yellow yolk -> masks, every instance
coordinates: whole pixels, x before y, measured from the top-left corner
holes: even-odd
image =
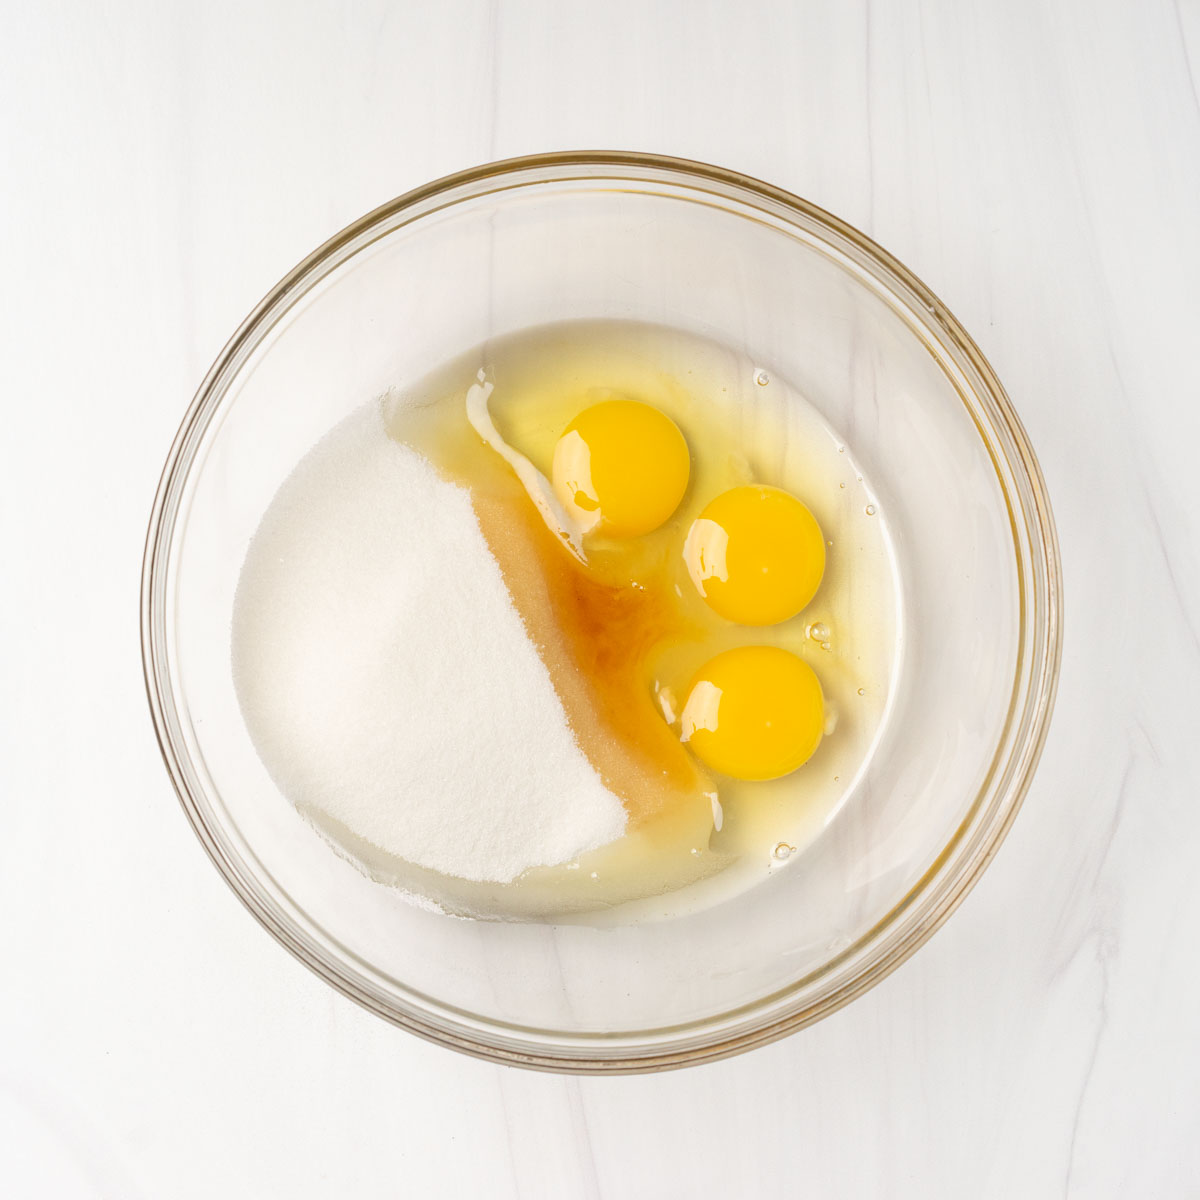
[[[687,443],[677,426],[665,415],[649,405],[630,400],[608,400],[588,408],[568,424],[555,448],[552,464],[552,484],[567,513],[584,528],[619,538],[635,537],[649,532],[669,520],[686,492],[690,470],[690,458]]]
[[[753,485],[733,488],[716,497],[691,525],[684,547],[684,559],[693,582],[712,609],[725,618],[746,625],[772,625],[793,617],[811,601],[821,583],[825,562],[825,544],[820,527],[808,508],[791,494],[774,487]]]
[[[775,779],[794,771],[811,757],[821,740],[824,718],[823,692],[813,670],[794,654],[774,646],[746,646],[727,651],[711,659],[695,676],[681,717],[681,737],[701,760],[713,770],[738,779],[757,781]]]

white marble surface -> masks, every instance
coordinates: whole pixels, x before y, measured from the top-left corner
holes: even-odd
[[[15,1197],[1169,1197],[1200,1196],[1200,569],[1195,461],[1200,439],[1200,4],[1195,0],[677,2],[105,3],[0,5],[0,538],[5,566],[0,601],[0,1194]],[[315,244],[370,207],[424,180],[482,160],[541,149],[593,146],[651,149],[725,163],[798,191],[870,232],[927,280],[973,332],[1006,383],[1039,451],[1056,507],[1065,560],[1067,636],[1058,710],[1040,773],[1000,857],[949,925],[880,988],[817,1027],[741,1059],[669,1076],[577,1081],[496,1068],[428,1046],[359,1011],[298,965],[249,918],[209,864],[177,808],[154,744],[140,680],[136,608],[142,533],[161,462],[187,399],[226,337],[264,291]]]

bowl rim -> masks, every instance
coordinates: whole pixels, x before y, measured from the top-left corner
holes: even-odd
[[[1000,381],[975,342],[940,299],[901,262],[852,225],[788,191],[739,172],[690,159],[633,151],[576,150],[527,155],[483,164],[429,182],[375,208],[334,235],[295,266],[245,318],[210,367],[188,407],[166,459],[150,515],[141,577],[140,626],[145,688],[160,751],[183,810],[210,858],[242,903],[285,948],[339,992],[392,1023],[437,1044],[490,1061],[539,1070],[583,1074],[623,1074],[656,1071],[717,1060],[775,1041],[836,1011],[884,979],[926,942],[959,906],[998,851],[1028,791],[1047,736],[1059,677],[1062,649],[1062,588],[1059,546],[1046,485],[1029,439]],[[586,1035],[547,1031],[539,1042],[512,1035],[533,1032],[479,1017],[472,1028],[459,1019],[400,1009],[356,977],[311,938],[243,871],[206,817],[206,806],[186,768],[187,752],[173,729],[175,713],[165,642],[165,580],[179,502],[196,443],[219,406],[218,387],[296,298],[310,275],[321,276],[360,249],[363,237],[408,211],[453,192],[547,169],[599,171],[570,178],[604,180],[603,172],[642,169],[675,177],[678,182],[740,192],[821,227],[854,249],[859,264],[890,288],[909,293],[978,379],[991,422],[1011,443],[1004,456],[1025,513],[1036,612],[1028,613],[1021,595],[1022,652],[1018,657],[1012,707],[989,775],[954,837],[900,901],[835,962],[848,962],[857,948],[874,951],[829,993],[811,1002],[774,1008],[732,1029],[722,1028],[728,1012],[692,1023],[709,1034],[655,1047],[655,1031],[586,1043]],[[942,874],[952,849],[960,844],[1000,764],[1008,777],[995,798],[991,820],[974,831],[974,845],[953,874]],[[1017,534],[1009,485],[999,480]],[[743,1009],[764,1008],[774,997],[761,998]],[[883,936],[903,916],[907,923]],[[480,195],[470,191],[449,204]]]

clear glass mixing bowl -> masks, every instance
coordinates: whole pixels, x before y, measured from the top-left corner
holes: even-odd
[[[422,187],[359,220],[299,264],[244,321],[203,382],[171,450],[153,509],[143,576],[142,631],[148,695],[165,761],[188,816],[211,858],[252,913],[294,954],[346,995],[418,1035],[486,1058],[540,1068],[594,1073],[658,1069],[709,1060],[756,1046],[817,1020],[861,993],[905,960],[951,913],[995,853],[1028,787],[1047,729],[1060,659],[1060,568],[1051,511],[1033,451],[994,373],[958,322],[916,277],[854,228],[781,189],[711,166],[635,153],[562,153],[492,164]],[[694,916],[618,927],[465,921],[418,909],[337,857],[280,794],[258,760],[235,701],[230,662],[231,601],[248,542],[272,496],[302,455],[350,410],[493,335],[576,316],[662,323],[732,344],[794,384],[846,440],[886,506],[900,571],[901,663],[885,730],[854,792],[812,847],[757,887]]]

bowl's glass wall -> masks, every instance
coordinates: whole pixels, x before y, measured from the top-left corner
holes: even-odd
[[[178,481],[162,578],[162,672],[170,681],[167,721],[184,750],[177,768],[219,859],[260,910],[353,993],[392,1015],[489,1047],[555,1055],[620,1057],[710,1044],[851,991],[859,974],[883,958],[918,908],[913,891],[932,868],[959,870],[994,828],[1013,768],[1006,758],[1023,733],[1012,721],[1015,695],[1036,651],[1024,627],[1030,593],[1028,527],[1004,443],[963,355],[948,345],[936,313],[920,309],[880,264],[868,264],[837,232],[763,197],[662,169],[563,170],[513,172],[492,183],[463,184],[382,218],[312,266],[306,281],[275,306],[214,380],[185,454],[195,456]],[[350,410],[491,336],[533,324],[578,317],[615,317],[667,324],[731,343],[800,389],[848,443],[880,495],[899,568],[901,663],[884,735],[856,791],[814,846],[762,885],[721,907],[676,920],[610,929],[459,921],[419,910],[337,858],[282,797],[259,762],[239,714],[230,672],[231,601],[247,543],[278,486],[303,454]]]

